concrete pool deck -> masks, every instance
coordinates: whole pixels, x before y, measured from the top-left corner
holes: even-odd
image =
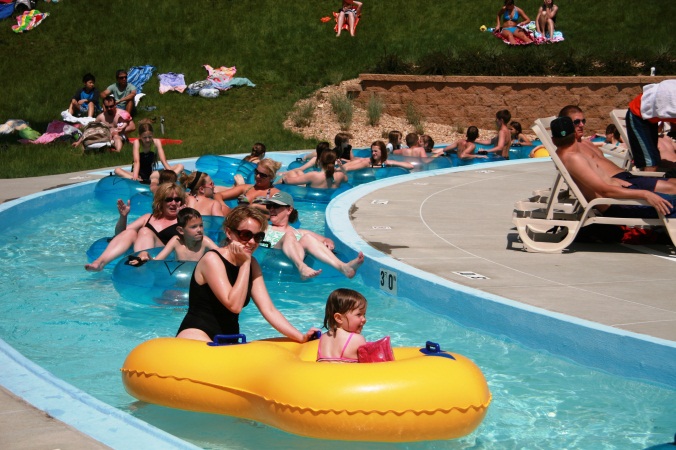
[[[474,166],[469,170],[415,179],[376,190],[355,201],[350,214],[351,224],[358,235],[372,246],[401,262],[456,283],[530,305],[620,329],[676,342],[676,302],[673,298],[673,277],[676,260],[673,246],[660,245],[640,247],[615,244],[574,244],[569,252],[552,255],[523,252],[510,220],[514,202],[528,196],[534,189],[548,187],[554,178],[554,165],[547,160],[523,164],[506,163],[488,168]],[[4,389],[0,389],[0,445],[4,448],[107,448],[93,446],[91,438],[37,410]],[[52,176],[6,180],[0,180],[0,203],[34,193],[65,185],[97,179],[90,171]]]

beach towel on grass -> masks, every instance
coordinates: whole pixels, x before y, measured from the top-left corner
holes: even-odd
[[[212,87],[223,91],[228,89],[231,87],[228,83],[234,76],[236,72],[236,67],[234,66],[229,68],[224,66],[218,68],[214,68],[209,65],[202,66],[207,70],[209,74],[206,80],[212,83]]]
[[[333,12],[334,19],[336,23],[334,27],[334,32],[338,33],[338,19],[339,13],[337,12]],[[346,16],[344,23],[342,27],[343,30],[349,30],[349,21],[347,17]],[[355,28],[355,33],[356,35],[357,26],[360,20],[360,15],[355,18],[354,30]]]
[[[536,31],[536,26],[534,21],[531,21],[530,23],[524,26],[520,26],[518,27],[530,36],[533,41],[532,43],[527,43],[514,36],[517,43],[513,45],[525,45],[536,44],[536,45],[560,42],[564,40],[562,32],[558,31],[554,31],[554,38],[549,40]],[[500,33],[496,32],[494,28],[487,29],[495,36],[510,46],[509,40]]]
[[[159,74],[158,76],[160,84],[159,88],[159,92],[162,94],[173,90],[182,93],[184,92],[187,86],[185,81],[184,74],[178,73],[168,72],[170,73]]]
[[[25,12],[21,15],[17,17],[17,25],[14,25],[10,28],[16,33],[20,33],[31,30],[38,26],[43,20],[49,16],[49,13],[42,13],[37,10],[31,10]]]
[[[134,85],[137,89],[137,94],[142,93],[143,86],[151,77],[156,68],[151,65],[147,65],[143,66],[134,66],[129,69],[127,74],[128,78],[128,82]]]
[[[45,144],[53,142],[61,138],[66,134],[64,130],[65,127],[69,126],[68,124],[62,121],[55,120],[50,123],[47,128],[46,132],[40,136],[36,139],[32,140],[26,139],[19,139],[19,142],[23,144]]]

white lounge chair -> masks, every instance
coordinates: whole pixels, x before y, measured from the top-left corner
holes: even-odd
[[[548,150],[560,176],[572,192],[571,203],[561,203],[554,195],[544,204],[530,205],[526,202],[517,202],[513,215],[513,220],[520,238],[527,250],[538,252],[559,253],[572,244],[581,228],[593,224],[604,224],[634,226],[665,226],[672,241],[676,243],[676,220],[669,220],[660,214],[659,218],[651,219],[615,217],[605,217],[595,207],[601,205],[637,205],[650,206],[646,201],[627,199],[598,198],[588,202],[556,153],[556,148],[552,141],[550,133],[550,125],[554,117],[536,120],[533,129]]]
[[[664,176],[664,172],[647,172],[638,170],[633,164],[633,152],[630,146],[626,125],[626,119],[627,109],[615,109],[610,112],[610,117],[613,124],[615,125],[619,132],[622,140],[626,147],[623,157],[623,161],[621,167],[624,169],[643,176],[656,176],[660,177]]]

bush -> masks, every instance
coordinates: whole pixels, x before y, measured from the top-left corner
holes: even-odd
[[[368,122],[370,126],[374,126],[378,125],[380,121],[383,111],[384,107],[384,103],[381,97],[372,92],[367,105]]]
[[[290,117],[295,127],[306,127],[310,125],[312,121],[316,107],[316,104],[313,102],[304,102],[292,110]]]
[[[418,134],[424,134],[424,123],[423,125],[424,118],[421,112],[417,109],[413,103],[409,102],[406,108],[406,118],[409,123],[414,127],[414,131]]]
[[[345,95],[335,94],[330,97],[330,101],[332,108],[332,110],[336,115],[342,131],[346,131],[350,129],[353,117],[353,104]]]

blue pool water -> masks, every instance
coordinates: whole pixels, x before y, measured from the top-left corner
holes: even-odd
[[[153,337],[174,335],[186,309],[137,303],[120,298],[110,281],[111,268],[95,275],[83,271],[86,249],[96,238],[110,234],[116,219],[116,212],[102,206],[89,194],[80,199],[41,200],[42,213],[20,215],[12,220],[4,213],[0,251],[7,256],[0,272],[4,284],[0,305],[0,337],[31,359],[64,380],[103,401],[186,440],[207,448],[345,448],[345,444],[297,437],[251,421],[173,410],[137,402],[124,391],[118,371],[128,352],[138,344]],[[357,277],[353,280],[340,280],[336,283],[266,281],[276,305],[301,330],[321,323],[326,295],[337,286],[358,289],[369,299],[368,320],[364,333],[370,341],[388,334],[396,346],[421,346],[427,339],[439,342],[444,349],[460,353],[475,361],[485,374],[494,398],[485,420],[475,433],[463,439],[398,445],[357,443],[348,445],[352,448],[464,449],[569,448],[581,449],[642,448],[670,440],[676,425],[675,390],[610,375],[543,353],[526,349],[516,343],[460,326],[449,318],[420,309],[412,299],[392,297],[375,288],[375,282]],[[251,304],[242,315],[242,328],[250,340],[276,335]],[[316,211],[304,211],[300,204],[302,226],[324,233],[323,224]]]

